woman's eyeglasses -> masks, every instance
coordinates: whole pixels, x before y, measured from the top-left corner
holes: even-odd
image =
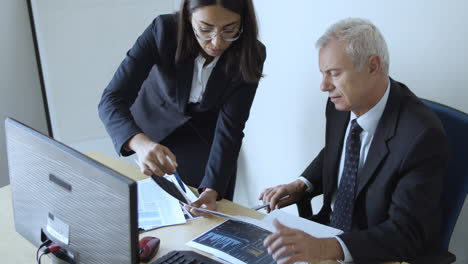
[[[217,36],[219,34],[221,38],[225,41],[232,42],[238,39],[243,31],[242,27],[238,30],[233,30],[229,29],[223,30],[218,33],[214,30],[210,29],[204,29],[199,26],[197,26],[197,28],[193,27],[194,32],[196,37],[201,40],[206,41],[211,40]]]

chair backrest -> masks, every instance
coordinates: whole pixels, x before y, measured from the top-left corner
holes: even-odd
[[[443,203],[443,221],[441,246],[448,251],[450,239],[456,223],[468,193],[468,115],[462,112],[444,105],[424,99],[421,101],[435,112],[441,121],[448,137],[450,155],[447,173],[445,180]]]

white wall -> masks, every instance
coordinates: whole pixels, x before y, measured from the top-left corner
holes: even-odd
[[[179,1],[167,0],[98,0],[34,0],[34,12],[45,82],[53,132],[55,138],[85,153],[91,151],[99,151],[112,155],[116,155],[109,138],[97,114],[97,106],[103,90],[108,84],[127,51],[135,42],[138,37],[158,14],[173,12]]]
[[[0,41],[1,45],[0,60],[0,188],[9,182],[8,176],[7,161],[5,146],[4,119],[9,116],[28,124],[46,134],[47,129],[39,79],[31,31],[30,29],[29,18],[26,1],[10,0],[2,0],[0,3]]]
[[[247,205],[256,204],[258,196],[262,189],[278,184],[292,181],[303,171],[324,145],[324,108],[327,96],[319,90],[321,76],[318,70],[318,57],[314,46],[317,38],[335,21],[348,17],[361,17],[369,19],[380,29],[387,40],[390,52],[390,73],[393,78],[407,84],[418,96],[434,100],[468,112],[468,30],[466,19],[467,1],[461,0],[444,1],[440,0],[426,1],[421,0],[407,1],[400,0],[388,1],[357,0],[353,1],[324,1],[294,0],[288,1],[254,0],[260,25],[261,39],[267,48],[267,58],[264,70],[266,77],[260,84],[246,129],[246,134],[239,163],[239,179],[236,190],[235,200]],[[466,240],[466,235],[467,216],[460,218],[455,232]],[[460,263],[468,263],[468,258],[462,249],[457,252]],[[467,248],[460,242],[454,241],[452,248]],[[296,208],[288,207],[288,211],[295,212]]]

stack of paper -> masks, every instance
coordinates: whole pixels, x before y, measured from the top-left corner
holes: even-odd
[[[186,223],[186,219],[184,215],[184,210],[181,206],[179,201],[167,193],[157,184],[150,178],[148,178],[137,182],[138,196],[138,225],[140,229],[147,230],[170,225],[173,225]],[[186,192],[192,199],[196,199],[196,196],[190,191]]]

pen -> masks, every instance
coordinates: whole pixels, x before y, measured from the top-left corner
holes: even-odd
[[[174,175],[178,183],[184,192],[186,193],[186,188],[185,190],[184,184],[179,175],[177,172],[174,172]]]
[[[266,207],[270,206],[270,203],[265,203],[267,204],[264,204],[252,207],[251,209],[256,210],[256,211]],[[281,198],[278,202],[290,198],[290,195],[289,194]]]
[[[177,172],[173,172],[175,173],[173,174],[177,181],[179,185],[186,194],[186,188],[185,190],[184,184],[182,180]],[[174,166],[174,164],[171,158],[167,155],[166,154],[166,159],[168,160],[170,164]]]
[[[183,182],[180,177],[178,173],[176,172],[174,172],[175,179],[176,179],[178,183],[182,190],[186,193],[186,190],[184,186]],[[167,160],[171,163],[172,166],[173,164],[173,163],[170,157],[166,155]],[[140,165],[139,161],[135,158],[134,160],[136,164],[140,166]]]

